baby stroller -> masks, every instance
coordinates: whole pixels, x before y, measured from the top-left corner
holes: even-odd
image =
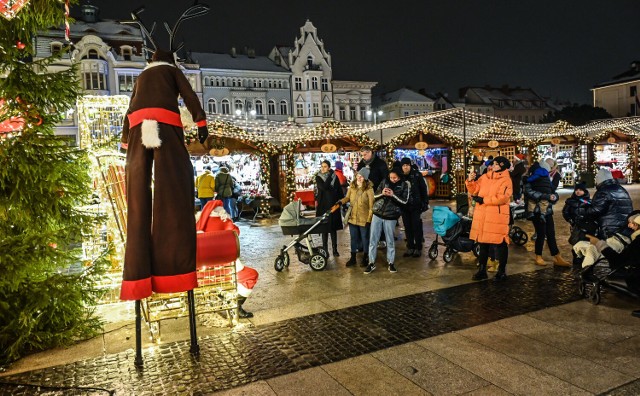
[[[626,267],[615,269],[611,269],[607,258],[601,258],[592,265],[584,268],[580,271],[579,276],[578,292],[583,297],[588,299],[588,301],[595,305],[599,304],[601,300],[601,294],[605,289],[609,289],[629,295],[639,299],[638,292],[630,287],[627,281],[632,272],[639,270]]]
[[[444,261],[448,263],[452,261],[456,252],[468,252],[472,251],[476,258],[479,254],[479,245],[474,241],[469,238],[472,220],[465,216],[460,216],[447,207],[439,206],[434,206],[432,216],[434,228],[436,232],[436,238],[429,248],[428,253],[429,258],[436,259],[438,255],[438,246],[446,246],[443,256]],[[438,236],[442,237],[442,242],[439,242]]]
[[[274,262],[274,269],[279,272],[289,266],[290,260],[288,250],[294,248],[299,261],[310,266],[314,271],[321,271],[326,267],[328,256],[328,252],[323,248],[314,246],[311,234],[320,234],[328,231],[328,218],[339,206],[335,205],[320,217],[308,218],[301,216],[301,200],[296,200],[285,206],[279,220],[279,224],[284,235],[299,235],[287,245],[283,246]],[[301,243],[304,239],[305,243]]]
[[[515,220],[525,219],[526,215],[526,211],[524,203],[518,204],[513,201],[510,205],[510,214],[509,233],[509,237],[516,245],[520,246],[524,246],[528,241],[528,235],[523,229],[518,226],[514,225]]]

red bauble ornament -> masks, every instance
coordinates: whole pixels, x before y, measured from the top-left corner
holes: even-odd
[[[20,50],[23,50],[26,46],[25,44],[20,41],[17,41],[16,44],[16,48]]]

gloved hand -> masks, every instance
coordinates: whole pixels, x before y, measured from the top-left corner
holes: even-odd
[[[205,142],[209,134],[208,130],[206,126],[200,126],[202,127],[198,127],[198,135],[199,141],[202,145]]]
[[[473,200],[478,204],[482,205],[484,202],[483,197],[477,196],[473,196]]]
[[[340,200],[336,202],[336,205],[342,206],[343,204],[341,200]]]

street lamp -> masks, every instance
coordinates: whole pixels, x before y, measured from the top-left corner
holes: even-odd
[[[369,117],[373,116],[374,125],[377,125],[377,117],[384,115],[382,110],[375,111],[369,110],[368,109],[366,113]],[[383,143],[382,130],[381,128],[380,130],[380,144],[382,144]]]

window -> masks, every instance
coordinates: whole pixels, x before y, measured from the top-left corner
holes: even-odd
[[[86,56],[86,58],[91,59],[100,59],[99,55],[97,51],[92,49],[90,50],[89,50]]]
[[[359,120],[363,121],[366,120],[366,109],[362,108],[360,110],[360,116]]]
[[[102,64],[99,60],[98,62],[92,61],[84,61],[82,64],[82,72],[83,90],[107,90],[107,77],[106,75],[107,71],[106,64]]]
[[[275,115],[276,113],[276,104],[274,100],[269,100],[268,103],[268,114],[271,115]]]
[[[288,115],[289,113],[288,109],[288,105],[286,101],[285,100],[281,100],[280,103],[280,114],[284,115]]]
[[[255,105],[255,110],[257,115],[263,115],[264,113],[262,100],[256,100]]]
[[[54,55],[56,55],[61,52],[62,48],[62,44],[58,42],[52,42],[50,45],[51,54]]]
[[[530,116],[526,115],[524,117],[524,122],[529,123],[529,117]]]
[[[120,93],[125,92],[131,92],[133,91],[133,87],[137,78],[137,75],[125,74],[123,74],[118,76],[118,85],[119,89],[118,90]]]
[[[225,87],[226,85],[226,78],[225,80],[224,78],[220,80],[220,86]]]
[[[327,103],[323,103],[323,117],[330,117],[330,105]]]
[[[230,114],[230,103],[228,99],[223,99],[221,103],[221,106],[222,114]]]
[[[414,111],[413,113],[414,115],[418,115],[419,113],[419,111]]]
[[[295,90],[297,91],[301,91],[302,89],[302,78],[300,77],[295,77]]]
[[[326,78],[322,78],[321,82],[322,84],[322,91],[329,91],[329,86],[328,79]]]
[[[278,83],[278,88],[283,88],[284,86],[284,82],[281,80],[279,80]]]
[[[409,115],[409,111],[404,111],[403,113],[404,117],[410,116]]]
[[[296,116],[299,117],[304,117],[304,107],[303,103],[296,103]]]
[[[208,111],[209,114],[213,114],[217,113],[216,102],[216,100],[214,99],[209,99],[207,103]]]
[[[306,89],[309,90],[310,90],[310,80],[308,77],[306,80]]]
[[[314,117],[318,117],[320,115],[319,110],[319,103],[313,103],[313,115]]]
[[[340,106],[339,109],[339,116],[340,120],[346,120],[346,110],[345,106]]]
[[[356,108],[354,107],[349,107],[349,112],[350,120],[356,120]]]
[[[316,77],[312,77],[312,89],[314,90],[318,90],[318,78]]]
[[[234,103],[234,110],[238,110],[242,111],[244,107],[243,104],[242,100],[238,99],[236,99]]]
[[[121,49],[121,54],[124,60],[126,61],[130,61],[132,56],[132,48],[129,46],[122,46]]]
[[[630,89],[630,95],[631,97],[635,97],[637,94],[637,87],[635,86],[631,86]]]
[[[310,117],[312,116],[311,108],[311,104],[309,102],[307,105],[307,116]]]

